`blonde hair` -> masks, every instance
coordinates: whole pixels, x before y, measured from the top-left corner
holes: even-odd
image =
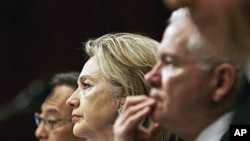
[[[160,43],[148,37],[137,34],[131,33],[117,33],[115,34],[108,34],[100,37],[96,39],[91,39],[87,41],[85,45],[86,51],[89,57],[96,56],[103,75],[106,79],[111,85],[110,89],[114,96],[123,96],[143,94],[148,94],[150,88],[146,84],[144,80],[144,74],[148,72],[156,64],[157,58],[157,47]]]

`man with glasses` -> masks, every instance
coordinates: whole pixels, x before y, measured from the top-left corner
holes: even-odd
[[[49,141],[82,141],[86,139],[75,137],[72,132],[73,128],[73,124],[71,121],[71,115],[72,109],[66,106],[66,101],[75,90],[77,87],[77,81],[79,73],[77,72],[69,72],[67,73],[61,73],[57,74],[52,78],[50,82],[50,86],[51,90],[49,95],[45,100],[41,106],[41,113],[36,113],[34,114],[35,118],[35,121],[38,126],[35,132],[35,135],[39,140],[44,141],[44,140]]]

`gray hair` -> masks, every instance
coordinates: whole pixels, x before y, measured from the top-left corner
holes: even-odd
[[[188,49],[200,62],[200,65],[203,70],[210,70],[214,68],[217,65],[221,63],[228,63],[232,65],[235,69],[237,72],[236,80],[237,82],[236,87],[240,87],[242,78],[243,76],[243,66],[244,62],[240,61],[242,60],[237,59],[226,51],[222,50],[217,50],[211,47],[212,46],[209,41],[205,38],[196,26],[192,26],[194,27],[189,27],[193,29],[192,30],[187,43]],[[171,23],[175,21],[180,19],[187,18],[191,19],[191,14],[188,8],[186,7],[184,8],[180,8],[174,11],[171,15],[169,21]]]
[[[223,62],[227,62],[234,66],[237,69],[241,69],[243,63],[240,63],[238,59],[236,59],[225,51],[222,51],[214,50],[214,48],[211,48],[211,44],[209,42],[200,32],[198,28],[194,26],[192,33],[190,36],[188,43],[188,47],[189,51],[195,55],[201,62],[202,68],[206,69],[210,69],[212,68],[219,63]],[[180,8],[174,11],[171,15],[169,21],[170,23],[177,20],[184,18],[191,18],[191,15],[189,10],[186,6],[185,8]]]

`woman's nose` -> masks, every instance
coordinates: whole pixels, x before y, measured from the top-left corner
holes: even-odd
[[[78,91],[77,90],[67,99],[66,104],[71,107],[74,108],[78,107],[80,104],[79,98],[77,96]]]

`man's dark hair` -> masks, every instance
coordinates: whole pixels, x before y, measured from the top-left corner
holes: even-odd
[[[73,72],[59,73],[55,74],[50,81],[49,85],[52,90],[55,86],[63,84],[69,85],[75,88],[76,89],[78,85],[77,86],[78,75],[79,77],[79,72],[77,72],[71,71]]]

